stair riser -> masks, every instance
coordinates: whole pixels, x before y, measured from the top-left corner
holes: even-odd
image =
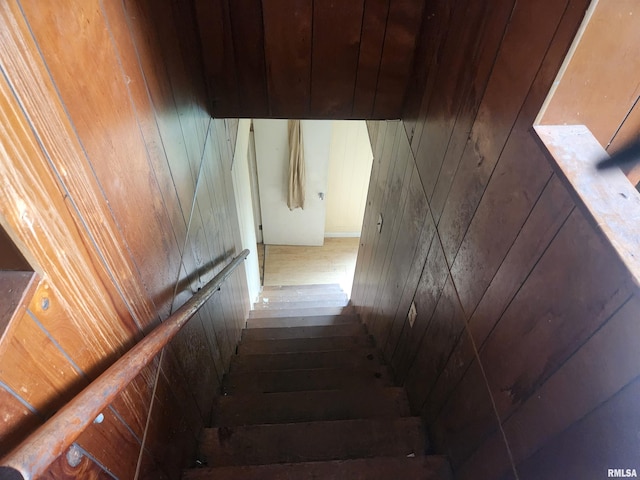
[[[264,310],[260,311],[252,310],[249,315],[249,318],[264,318],[287,317],[310,316],[336,315],[347,314],[356,314],[355,310],[353,306],[347,306],[343,307],[324,307],[302,308],[290,308],[275,310]]]
[[[201,443],[201,452],[208,460],[208,466],[250,465],[360,458],[380,456],[392,456],[423,455],[427,448],[424,434],[419,417],[409,417],[392,420],[357,420],[278,425],[263,425],[248,427],[236,427],[206,430]]]
[[[183,476],[183,480],[316,480],[320,479],[343,480],[411,480],[415,479],[426,480],[448,480],[452,478],[451,473],[446,459],[441,456],[428,456],[412,458],[401,457],[391,458],[377,458],[337,461],[271,465],[227,467],[206,469],[196,469],[188,470]]]
[[[342,298],[310,299],[311,300],[285,302],[279,301],[271,301],[266,302],[262,301],[254,303],[254,311],[260,311],[289,309],[310,308],[337,307],[346,307],[348,303],[346,296]]]
[[[361,368],[369,366],[375,367],[381,364],[377,351],[373,349],[360,349],[331,352],[319,352],[272,354],[260,355],[236,355],[231,359],[230,374],[262,371],[330,368]]]
[[[263,340],[251,341],[243,340],[238,347],[238,354],[259,354],[282,353],[289,353],[321,351],[337,351],[372,346],[372,340],[362,332],[359,336],[354,336],[294,339]]]
[[[391,377],[386,367],[358,369],[330,369],[298,370],[236,374],[231,375],[225,378],[223,389],[226,394],[285,392],[323,390],[330,390],[392,386]]]
[[[213,425],[217,427],[247,425],[302,422],[367,418],[386,418],[410,416],[409,407],[403,388],[385,388],[381,389],[345,390],[280,393],[223,396],[217,398],[213,411]]]
[[[334,301],[342,300],[346,302],[348,301],[347,295],[343,292],[324,292],[320,293],[304,293],[283,295],[279,294],[271,295],[262,293],[255,304],[263,304],[265,299],[269,303],[275,302],[280,303],[287,303],[303,301],[321,301],[325,300]]]
[[[302,327],[245,329],[242,334],[242,341],[265,340],[290,339],[319,338],[326,337],[366,335],[366,331],[363,325],[359,324],[347,324],[345,325],[322,326]]]
[[[311,326],[326,326],[352,324],[360,324],[358,315],[337,315],[335,316],[306,316],[277,318],[263,317],[249,318],[246,323],[246,328],[250,329],[255,328],[285,328]]]

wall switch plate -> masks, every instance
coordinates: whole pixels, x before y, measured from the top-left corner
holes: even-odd
[[[412,328],[415,322],[417,316],[417,312],[415,304],[415,302],[412,302],[407,316],[409,321],[410,327]]]

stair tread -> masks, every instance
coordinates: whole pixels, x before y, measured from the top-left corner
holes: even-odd
[[[267,317],[257,316],[253,318],[249,318],[246,323],[246,329],[259,328],[275,328],[290,327],[313,326],[326,326],[348,324],[359,324],[360,322],[358,315],[352,314],[342,314],[340,315],[311,315],[283,317]]]
[[[365,419],[231,427],[213,428],[205,429],[201,439],[200,450],[210,466],[251,465],[278,463],[290,463],[384,456],[392,456],[423,455],[427,449],[426,438],[419,416],[389,419]]]
[[[264,318],[302,316],[336,315],[345,314],[350,314],[355,313],[354,307],[351,305],[346,306],[328,306],[324,307],[320,306],[313,307],[287,308],[272,310],[251,310],[249,314],[249,318]]]
[[[335,300],[342,299],[348,301],[348,295],[343,291],[300,291],[293,293],[281,293],[275,292],[271,294],[268,292],[263,292],[258,298],[254,306],[259,304],[268,303],[279,303],[284,304],[294,302],[316,300]]]
[[[331,351],[346,350],[355,348],[372,346],[372,341],[368,336],[362,334],[354,336],[320,337],[316,338],[270,339],[272,340],[244,340],[238,345],[238,354],[283,353],[292,353],[310,351]]]
[[[318,368],[351,368],[364,367],[368,365],[378,365],[382,363],[378,351],[372,347],[338,351],[264,354],[240,354],[232,357],[229,370],[231,377],[234,373],[280,370],[313,369]]]
[[[272,300],[263,298],[259,301],[253,304],[253,311],[275,310],[307,308],[326,307],[344,307],[348,305],[348,300],[346,295],[336,295],[332,296],[324,296],[321,298],[314,298],[283,301]]]
[[[451,480],[451,473],[446,458],[442,456],[430,455],[421,457],[377,457],[373,458],[285,464],[277,464],[254,466],[244,466],[192,469],[185,471],[182,478],[186,480],[313,480],[321,479],[344,480],[385,480],[408,479],[437,480]]]
[[[313,421],[355,419],[364,418],[405,417],[410,415],[408,403],[404,389],[398,387],[368,388],[341,390],[326,390],[228,395],[217,398],[213,410],[212,423],[215,427],[263,424],[308,422]]]
[[[380,387],[392,386],[391,374],[386,366],[378,365],[372,365],[367,367],[357,368],[327,368],[286,370],[237,373],[225,377],[223,384],[224,391],[229,394],[244,393],[261,393],[324,390],[349,389],[375,386]]]
[[[244,329],[242,335],[242,341],[258,340],[285,339],[297,339],[327,337],[365,335],[366,331],[363,324],[359,324],[352,323],[339,325],[319,326],[287,327],[278,327],[260,328]]]

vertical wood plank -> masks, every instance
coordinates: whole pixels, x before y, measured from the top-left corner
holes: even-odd
[[[45,419],[36,413],[34,408],[25,403],[25,401],[8,391],[6,386],[0,384],[0,404],[2,407],[3,414],[0,418],[0,456],[3,456],[20,443],[25,438],[29,432],[33,431]]]
[[[602,241],[578,210],[574,210],[504,314],[485,344],[480,354],[498,411],[505,417],[524,401],[605,321],[631,296],[630,278],[618,260],[614,261]],[[583,319],[578,325],[572,319]]]
[[[390,5],[378,77],[373,114],[373,118],[397,118],[401,116],[404,103],[404,97],[412,69],[417,37],[420,29],[425,2],[412,0],[394,0]]]
[[[376,91],[389,9],[389,0],[366,0],[364,8],[355,90],[354,94],[352,114],[353,118],[370,118],[373,112]]]
[[[238,87],[241,92],[240,99],[240,115],[261,118],[269,116],[269,102],[267,88],[263,17],[261,0],[231,0],[229,5],[233,38],[233,48],[238,76]]]
[[[309,104],[311,81],[312,28],[313,4],[312,0],[262,0],[265,38],[265,48],[270,111],[271,116],[277,118],[303,118],[309,115]],[[290,38],[297,38],[294,43]]]
[[[315,116],[339,118],[347,118],[351,116],[358,63],[364,5],[364,0],[356,0],[346,3],[333,0],[313,0],[313,26],[311,88],[310,108]]]
[[[194,0],[201,42],[203,49],[203,60],[208,82],[212,113],[218,116],[233,116],[238,110],[239,104],[238,78],[236,74],[236,63],[234,57],[235,44],[232,37],[232,27],[229,15],[229,6],[235,2],[227,2],[227,0]],[[246,52],[241,48],[237,54],[242,54]]]

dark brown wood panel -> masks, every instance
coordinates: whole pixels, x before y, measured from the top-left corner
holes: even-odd
[[[462,31],[461,35],[447,36],[447,42],[443,47],[442,58],[446,60],[438,71],[438,76],[434,79],[435,85],[442,85],[442,88],[433,88],[429,91],[433,97],[425,114],[424,128],[416,154],[427,193],[437,222],[440,217],[445,199],[458,166],[492,71],[514,4],[511,0],[490,3],[470,2],[466,9],[453,11],[451,30]]]
[[[636,379],[605,403],[548,443],[544,448],[518,466],[519,477],[525,480],[531,480],[542,478],[553,480],[564,478],[573,478],[596,479],[608,473],[609,469],[623,469],[627,478],[634,475],[630,472],[626,473],[626,469],[638,471],[637,434],[640,424],[640,413],[637,407],[637,399],[640,394],[640,380]]]
[[[448,363],[449,358],[465,327],[464,314],[459,302],[452,279],[448,277],[420,345],[420,351],[413,364],[405,382],[406,387],[410,395],[410,402],[414,411],[419,412],[434,386],[440,374]]]
[[[239,93],[237,88],[236,65],[233,42],[231,20],[229,16],[229,6],[231,2],[224,0],[194,0],[197,16],[200,38],[203,48],[203,57],[209,89],[209,93],[212,111],[218,115],[231,116],[233,112],[238,110],[239,104]]]
[[[313,33],[310,110],[321,116],[340,118],[348,118],[351,114],[355,87],[365,0],[355,0],[348,2],[338,2],[334,0],[313,0]]]
[[[414,68],[413,61],[426,0],[357,0],[345,3],[332,0],[190,0],[197,15],[201,48],[193,48],[197,55],[202,55],[210,100],[210,113],[217,117],[336,118],[400,118],[405,96]],[[184,32],[188,27],[179,27],[179,33]]]
[[[373,110],[384,41],[389,8],[390,0],[366,0],[364,9],[358,61],[357,76],[351,115],[355,118],[370,118],[373,114]]]
[[[374,118],[393,118],[396,113],[401,111],[404,104],[404,95],[400,96],[399,92],[405,92],[412,72],[414,53],[421,24],[424,2],[412,0],[395,0],[390,2],[389,10],[378,76],[373,114]]]
[[[231,0],[229,4],[233,41],[238,82],[238,87],[241,93],[239,100],[241,112],[250,112],[255,118],[261,118],[269,116],[269,101],[267,89],[264,37],[264,30],[261,0]]]
[[[262,0],[265,36],[265,48],[268,90],[270,99],[270,115],[276,118],[301,118],[309,116],[310,106],[309,102],[310,96],[312,37],[312,24],[313,0]]]
[[[605,321],[631,296],[630,279],[619,261],[613,261],[601,240],[579,211],[575,209],[514,299],[483,347],[480,356],[487,373],[498,411],[505,416],[525,400]],[[577,325],[573,319],[582,319]]]
[[[123,424],[111,409],[107,408],[102,412],[103,418],[101,422],[91,424],[77,439],[76,443],[88,453],[117,478],[134,478],[137,466],[140,449],[140,440],[135,437],[127,426]]]
[[[545,188],[543,192],[495,275],[477,307],[469,320],[470,330],[477,345],[481,346],[503,313],[559,230],[564,223],[574,207],[573,202],[561,181],[554,175]]]

